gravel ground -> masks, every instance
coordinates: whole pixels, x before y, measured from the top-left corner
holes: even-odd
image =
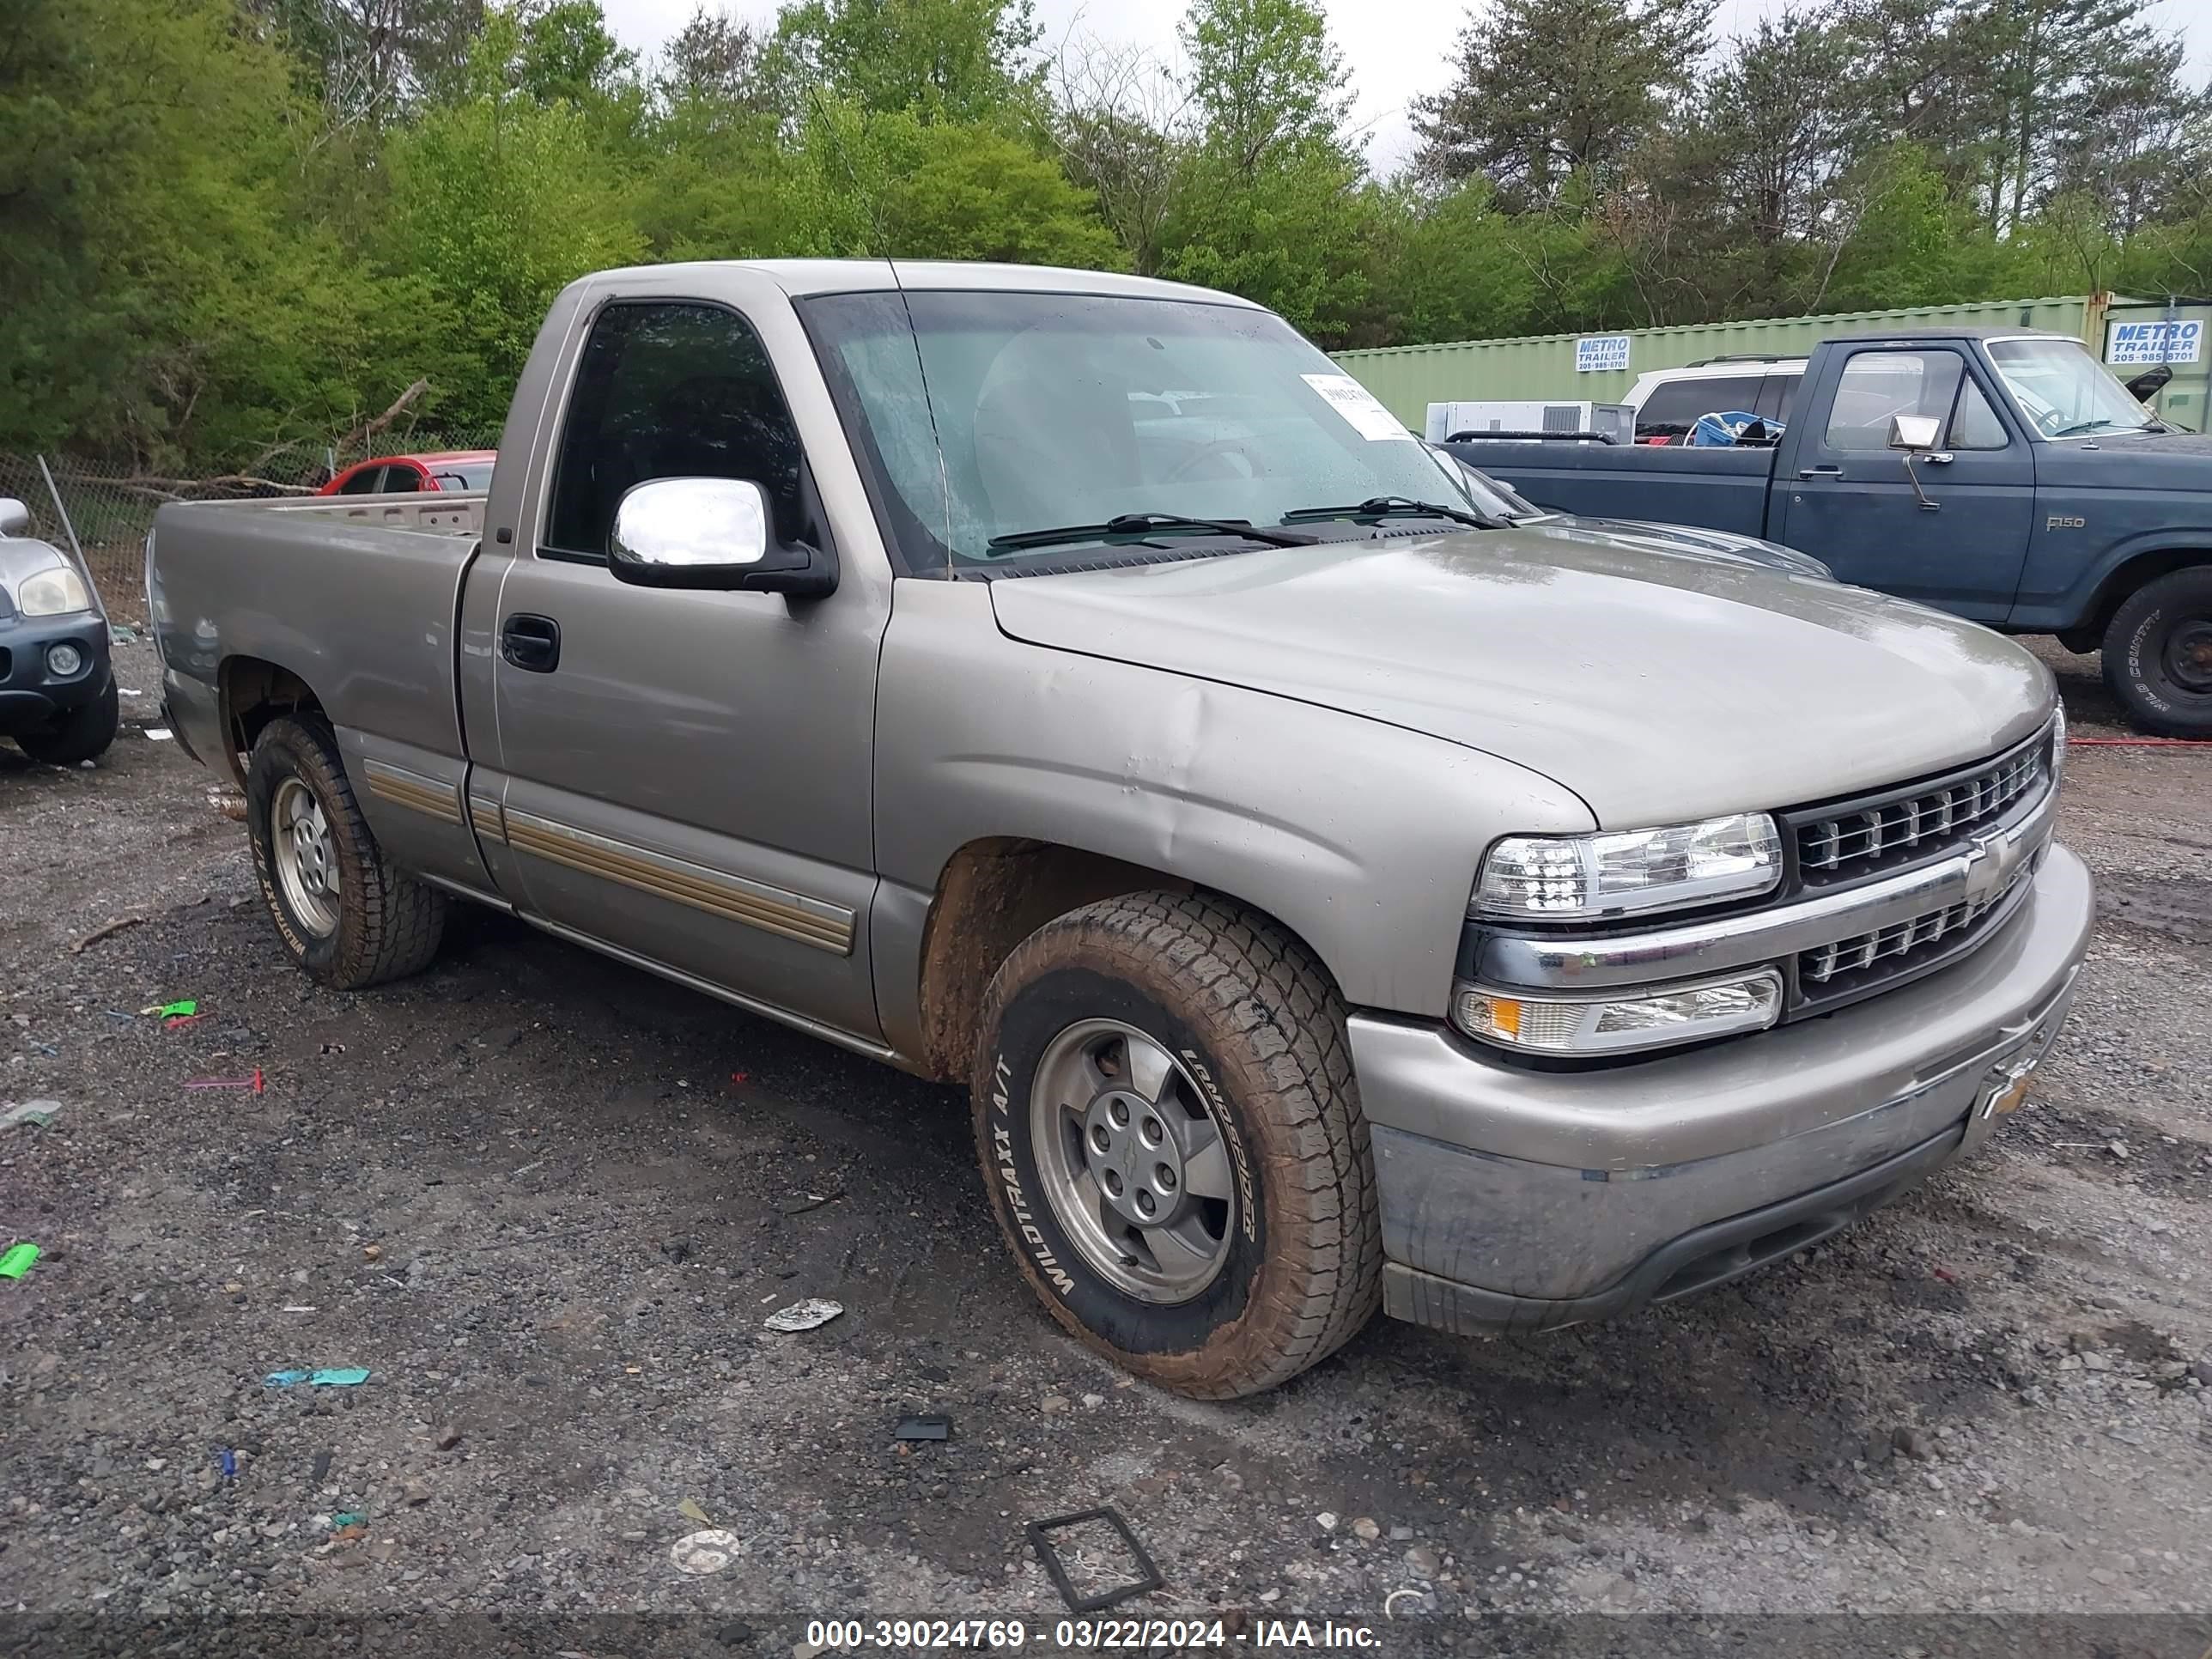
[[[1302,1613],[1374,1626],[1383,1650],[1513,1650],[1670,1652],[1686,1626],[1659,1618],[1516,1626],[1503,1614],[2074,1614],[1996,1651],[2201,1655],[2212,1625],[2212,751],[2081,746],[2072,752],[2063,832],[2099,874],[2102,915],[2074,1018],[2029,1103],[1984,1155],[1832,1243],[1715,1293],[1597,1328],[1479,1344],[1378,1321],[1336,1359],[1265,1399],[1200,1406],[1127,1382],[1060,1336],[1021,1288],[981,1200],[963,1099],[487,915],[465,917],[432,972],[368,995],[324,992],[289,968],[252,891],[240,825],[133,696],[124,735],[98,769],[58,772],[0,757],[0,1100],[57,1099],[53,1124],[0,1130],[0,1234],[45,1251],[21,1284],[0,1283],[0,1595],[18,1609],[0,1647],[125,1650],[146,1619],[306,1614],[359,1638],[359,1616],[708,1614],[653,1627],[719,1652],[790,1652],[811,1617],[1062,1615],[1022,1532],[1026,1522],[1109,1503],[1130,1520],[1167,1584],[1121,1613],[1222,1616],[1234,1637]],[[2043,643],[2083,735],[2119,733],[2094,665]],[[679,1572],[671,1546],[710,1525],[737,1540],[721,1571]],[[843,1316],[802,1335],[763,1329],[773,1309],[815,1295],[843,1303]],[[1979,1651],[1972,1620],[1911,1644],[1844,1642],[1836,1651]],[[270,1388],[267,1372],[365,1366],[359,1386]],[[949,1440],[902,1446],[891,1425],[915,1411],[950,1416]],[[1108,1577],[1127,1565],[1095,1534],[1071,1545],[1081,1571]],[[544,1642],[536,1651],[643,1651],[635,1626],[622,1642]],[[120,648],[125,685],[156,684],[149,651]],[[137,1011],[183,997],[201,1016],[172,1029]],[[259,1072],[265,1091],[184,1086]]]

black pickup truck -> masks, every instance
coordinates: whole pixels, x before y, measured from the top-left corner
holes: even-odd
[[[1952,329],[1836,337],[1816,346],[1789,421],[1771,442],[1700,447],[1469,440],[1446,447],[1544,507],[1569,513],[1676,522],[1771,539],[1825,562],[1839,579],[1941,608],[2007,632],[2055,634],[2070,650],[2103,649],[2106,679],[2138,726],[2168,736],[2212,737],[2212,437],[2178,431],[2160,422],[2074,338],[2021,330]]]

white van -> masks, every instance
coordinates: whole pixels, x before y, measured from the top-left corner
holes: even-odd
[[[1806,358],[1747,356],[1715,358],[1678,368],[1651,370],[1640,374],[1623,399],[1635,412],[1635,442],[1645,444],[1681,444],[1699,416],[1714,412],[1746,411],[1778,422],[1785,422],[1806,367]]]

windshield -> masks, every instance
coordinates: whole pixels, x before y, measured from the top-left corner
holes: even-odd
[[[1104,532],[1109,520],[1152,514],[1277,527],[1297,509],[1398,496],[1468,510],[1467,490],[1385,408],[1277,316],[1243,307],[1165,299],[1049,294],[922,290],[825,296],[804,302],[805,317],[848,423],[861,439],[909,569],[1018,565],[1064,556],[1068,548],[1144,540],[1163,531]],[[1033,546],[1008,545],[1030,532],[1089,525],[1100,532]]]
[[[1503,482],[1470,465],[1444,447],[1430,445],[1432,451],[1455,476],[1474,510],[1492,517],[1519,520],[1551,516],[1546,512]]]
[[[2154,423],[2153,416],[2077,342],[2061,338],[2026,337],[1990,341],[1987,350],[2023,413],[2044,438],[2058,438],[2146,429]]]

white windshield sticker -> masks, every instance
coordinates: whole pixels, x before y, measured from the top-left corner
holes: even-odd
[[[1307,374],[1300,377],[1358,432],[1370,441],[1411,441],[1413,434],[1369,391],[1349,375]]]

